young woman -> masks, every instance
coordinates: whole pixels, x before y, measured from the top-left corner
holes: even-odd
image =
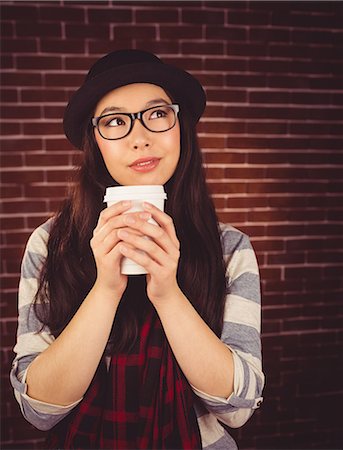
[[[68,197],[57,214],[32,233],[23,259],[19,295],[19,315],[18,336],[11,378],[17,400],[26,419],[39,429],[50,430],[48,444],[52,448],[75,449],[233,449],[238,448],[226,429],[243,425],[260,405],[264,379],[261,369],[259,275],[255,256],[248,237],[233,227],[218,223],[213,204],[207,191],[195,127],[205,108],[205,94],[199,82],[187,72],[166,64],[150,53],[136,49],[111,52],[94,64],[81,87],[70,100],[64,116],[65,133],[70,142],[84,152],[82,163]],[[144,213],[128,213],[130,201],[104,208],[103,198],[106,187],[116,185],[163,185],[167,193],[166,213],[146,202]],[[125,255],[147,269],[148,275],[130,276],[121,274],[120,263]],[[149,222],[152,217],[159,226]]]

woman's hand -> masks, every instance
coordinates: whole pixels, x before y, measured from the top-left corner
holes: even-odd
[[[150,300],[154,305],[166,300],[180,291],[176,277],[180,253],[180,245],[177,238],[172,218],[154,206],[148,203],[144,203],[144,208],[146,212],[150,213],[153,219],[157,222],[158,226],[141,219],[140,215],[134,216],[124,216],[124,222],[128,228],[120,230],[117,235],[124,242],[119,245],[119,250],[121,254],[131,259],[146,269],[148,273],[147,278],[147,293]],[[137,229],[142,235],[136,235]]]
[[[119,229],[126,227],[124,220],[124,214],[131,206],[131,202],[123,201],[111,206],[105,209],[100,213],[97,225],[94,230],[90,245],[95,259],[97,270],[97,278],[95,286],[103,290],[113,293],[117,298],[121,298],[127,286],[127,276],[121,273],[120,264],[122,257],[118,244],[120,241],[118,234]]]

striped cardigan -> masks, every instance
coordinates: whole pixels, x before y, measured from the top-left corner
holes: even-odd
[[[231,226],[221,224],[221,236],[224,258],[226,263],[227,295],[221,339],[232,351],[234,362],[234,391],[229,398],[215,397],[193,388],[196,395],[195,408],[201,435],[203,448],[207,450],[237,449],[237,445],[227,431],[230,427],[234,428],[242,426],[262,403],[262,391],[264,384],[264,377],[261,366],[260,315],[260,281],[256,257],[248,237],[242,232]],[[53,342],[54,338],[46,327],[41,331],[41,325],[31,308],[37,289],[37,282],[41,268],[47,253],[47,242],[53,218],[49,220],[35,230],[29,238],[22,263],[19,293],[17,342],[14,348],[15,355],[10,376],[15,395],[24,416],[32,425],[41,430],[49,430],[69,413],[82,399],[68,406],[53,405],[30,398],[27,394],[26,375],[29,364]]]

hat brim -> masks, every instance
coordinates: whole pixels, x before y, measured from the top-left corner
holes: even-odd
[[[83,134],[85,129],[86,122],[99,100],[107,93],[116,88],[130,84],[139,83],[148,83],[157,85],[165,89],[168,94],[172,95],[174,101],[180,104],[181,108],[186,107],[195,123],[199,120],[204,111],[206,103],[206,95],[200,83],[190,74],[174,66],[160,63],[136,63],[108,70],[85,82],[75,93],[71,98],[65,111],[63,124],[65,133],[69,141],[78,148],[82,149]]]

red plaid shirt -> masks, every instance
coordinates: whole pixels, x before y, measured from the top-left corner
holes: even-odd
[[[71,414],[52,430],[49,442],[49,448],[81,449],[201,449],[201,439],[197,421],[193,406],[193,393],[174,357],[165,335],[160,321],[153,307],[151,306],[141,327],[139,337],[132,351],[127,354],[120,353],[111,357],[110,367],[108,371],[104,359],[100,364],[92,382],[84,398]]]

